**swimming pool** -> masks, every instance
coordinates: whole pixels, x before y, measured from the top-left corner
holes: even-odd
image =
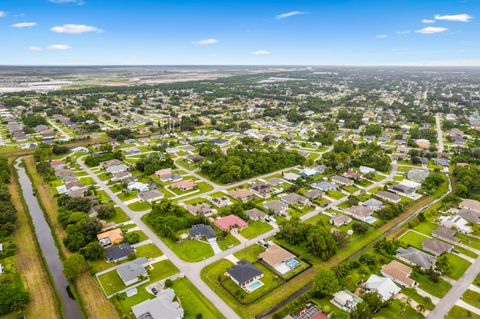
[[[300,264],[300,262],[295,259],[293,259],[288,261],[287,260],[286,265],[292,269],[293,269],[299,266]]]
[[[369,224],[373,224],[377,219],[375,217],[369,216],[365,218],[365,222]]]
[[[248,291],[250,292],[255,290],[261,287],[262,285],[263,287],[263,283],[260,281],[258,280],[248,286]]]

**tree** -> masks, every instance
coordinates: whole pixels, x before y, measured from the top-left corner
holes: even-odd
[[[376,292],[370,292],[362,295],[363,302],[367,303],[369,307],[371,313],[375,313],[379,311],[382,307],[383,305],[383,301],[380,295]]]
[[[350,319],[350,314],[345,311],[339,310],[334,312],[333,312],[330,317],[330,319]]]
[[[334,294],[338,290],[339,286],[338,280],[333,271],[326,269],[321,269],[315,277],[313,284],[313,293],[320,298]]]
[[[367,225],[363,223],[356,222],[352,225],[352,229],[355,233],[360,234],[362,234],[368,231],[368,227]]]
[[[138,233],[135,232],[125,233],[125,239],[128,243],[133,244],[139,243],[140,241],[140,237]]]
[[[86,262],[84,256],[80,254],[76,253],[66,258],[63,264],[63,271],[66,278],[73,281],[75,279],[81,275],[84,270],[85,272],[86,266]]]
[[[443,274],[449,274],[451,270],[451,265],[446,255],[441,255],[443,256],[438,257],[436,263],[435,262],[436,268],[436,270],[442,273]]]
[[[105,256],[105,251],[101,245],[97,242],[90,242],[90,243],[80,250],[80,252],[84,255],[87,260],[96,260],[103,259]]]
[[[97,217],[101,219],[108,219],[114,216],[116,212],[114,207],[112,206],[103,205],[98,209],[97,213],[98,213]]]

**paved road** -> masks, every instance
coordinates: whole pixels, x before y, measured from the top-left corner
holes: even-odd
[[[443,318],[447,315],[450,310],[459,300],[472,283],[476,277],[480,272],[480,255],[471,266],[467,270],[464,274],[453,286],[448,292],[440,301],[429,315],[428,318],[431,319],[438,319]]]
[[[438,113],[436,115],[436,124],[437,136],[438,150],[439,152],[443,152],[444,151],[444,147],[442,131],[441,124],[441,115],[442,114]]]
[[[65,139],[72,139],[72,137],[67,133],[52,120],[49,119],[48,122],[57,130],[62,134]]]

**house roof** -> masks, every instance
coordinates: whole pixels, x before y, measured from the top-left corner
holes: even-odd
[[[215,220],[214,224],[223,230],[229,230],[233,227],[243,228],[247,226],[248,225],[244,220],[239,217],[235,215],[232,214],[216,220]]]
[[[456,231],[452,229],[443,226],[439,226],[431,232],[433,233],[431,234],[441,237],[443,237],[455,242],[460,242],[460,239],[455,237]]]
[[[418,265],[423,268],[427,269],[434,265],[436,261],[435,257],[428,254],[413,247],[408,247],[407,249],[401,248],[400,247],[397,251],[397,255],[396,256],[405,260],[406,260],[411,263]]]
[[[393,201],[397,201],[400,200],[400,197],[397,195],[393,193],[385,191],[379,191],[375,194],[378,196],[385,198],[387,198]]]
[[[469,222],[477,224],[480,223],[480,214],[472,210],[463,208],[459,210],[458,215]]]
[[[307,191],[305,195],[307,198],[314,199],[318,198],[322,196],[323,196],[323,192],[317,189],[314,189]]]
[[[423,240],[422,245],[423,249],[430,252],[434,253],[436,255],[440,255],[449,251],[453,248],[453,246],[440,240],[434,239]]]
[[[164,194],[158,190],[157,189],[153,189],[155,190],[152,190],[141,193],[141,195],[140,195],[143,200],[152,200],[162,198],[164,197]]]
[[[116,228],[108,231],[97,234],[97,239],[100,240],[104,238],[109,238],[109,239],[112,243],[119,242],[123,240],[123,233],[121,229],[120,228]]]
[[[374,213],[372,209],[368,207],[358,206],[354,206],[348,209],[348,211],[353,215],[361,218],[369,216]]]
[[[407,286],[411,286],[416,282],[412,279],[408,277],[412,273],[412,268],[399,262],[395,260],[393,260],[388,264],[382,266],[381,271],[385,276],[388,276],[406,285]]]
[[[190,180],[183,180],[172,184],[172,187],[181,188],[187,189],[194,188],[196,185],[194,181],[189,179]]]
[[[248,189],[238,188],[240,189],[237,189],[230,191],[230,195],[235,198],[246,198],[254,195],[252,191]]]
[[[464,199],[460,204],[459,206],[463,208],[473,210],[479,212],[480,212],[480,201],[469,199]]]
[[[149,319],[173,319],[182,318],[184,314],[184,311],[181,306],[177,301],[174,301],[175,297],[175,292],[171,288],[167,288],[169,289],[162,290],[157,294],[155,298],[147,300],[138,304],[133,306],[131,309],[136,318]]]
[[[280,264],[280,263],[291,259],[296,257],[296,256],[280,246],[276,244],[272,244],[266,251],[260,254],[260,258],[261,258],[266,262],[272,266]]]
[[[198,225],[193,225],[188,232],[189,232],[190,237],[204,236],[208,239],[212,239],[216,238],[216,236],[211,226],[210,225],[200,224],[196,224]]]
[[[245,211],[245,214],[251,219],[259,219],[264,218],[267,214],[264,212],[256,208],[255,208]]]
[[[389,278],[382,277],[374,274],[369,277],[370,278],[366,281],[365,286],[369,289],[379,293],[383,300],[388,300],[394,295],[400,292],[401,289]]]
[[[145,257],[141,257],[129,262],[119,265],[116,269],[117,272],[120,277],[124,283],[126,283],[142,275],[145,276],[147,275],[147,271],[146,271],[144,266],[147,262],[147,259]]]
[[[107,259],[109,260],[114,259],[112,260],[117,260],[121,258],[127,257],[131,254],[134,253],[134,249],[128,242],[118,245],[110,247],[107,251]]]
[[[270,209],[276,212],[279,212],[288,209],[288,204],[285,203],[279,200],[273,200],[263,204],[264,207],[268,209]]]
[[[251,263],[244,259],[237,262],[237,264],[233,266],[227,271],[229,275],[237,281],[241,285],[253,279],[262,275],[263,273]]]

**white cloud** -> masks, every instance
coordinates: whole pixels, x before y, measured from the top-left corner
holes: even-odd
[[[425,27],[425,28],[415,31],[416,33],[425,34],[431,34],[440,33],[444,32],[448,30],[448,28],[442,27]]]
[[[54,32],[60,33],[73,34],[79,34],[89,32],[103,32],[102,30],[96,27],[92,26],[77,24],[65,24],[62,26],[56,26],[51,28],[50,30]]]
[[[276,16],[276,19],[282,19],[298,15],[302,15],[306,13],[305,12],[299,11],[292,11],[284,13],[283,13]]]
[[[376,38],[380,39],[384,39],[388,37],[386,34],[379,34],[381,35],[376,35]]]
[[[423,18],[422,23],[426,24],[430,24],[435,22],[435,20],[431,19],[424,19]]]
[[[396,34],[401,35],[409,34],[411,31],[410,30],[406,30],[404,31],[397,31]]]
[[[28,49],[30,51],[40,51],[43,49],[37,46],[29,46]]]
[[[261,49],[253,52],[250,53],[253,55],[258,56],[262,56],[269,55],[270,53],[270,52],[266,50]]]
[[[38,24],[35,22],[19,22],[21,23],[16,23],[11,25],[12,28],[28,28],[36,26]]]
[[[218,44],[220,41],[214,38],[207,38],[209,39],[204,39],[197,41],[193,42],[194,44],[203,45],[211,45]]]
[[[474,18],[468,14],[467,14],[463,13],[465,14],[447,15],[436,15],[434,16],[435,20],[453,21],[460,22],[469,22],[469,21]]]
[[[5,15],[7,14],[3,11],[0,11],[0,18],[7,16]]]
[[[57,4],[72,4],[83,5],[84,3],[84,1],[82,0],[49,0],[49,2]]]
[[[48,49],[53,50],[68,50],[72,48],[70,45],[60,44],[52,44],[54,45],[50,45],[49,44]]]

